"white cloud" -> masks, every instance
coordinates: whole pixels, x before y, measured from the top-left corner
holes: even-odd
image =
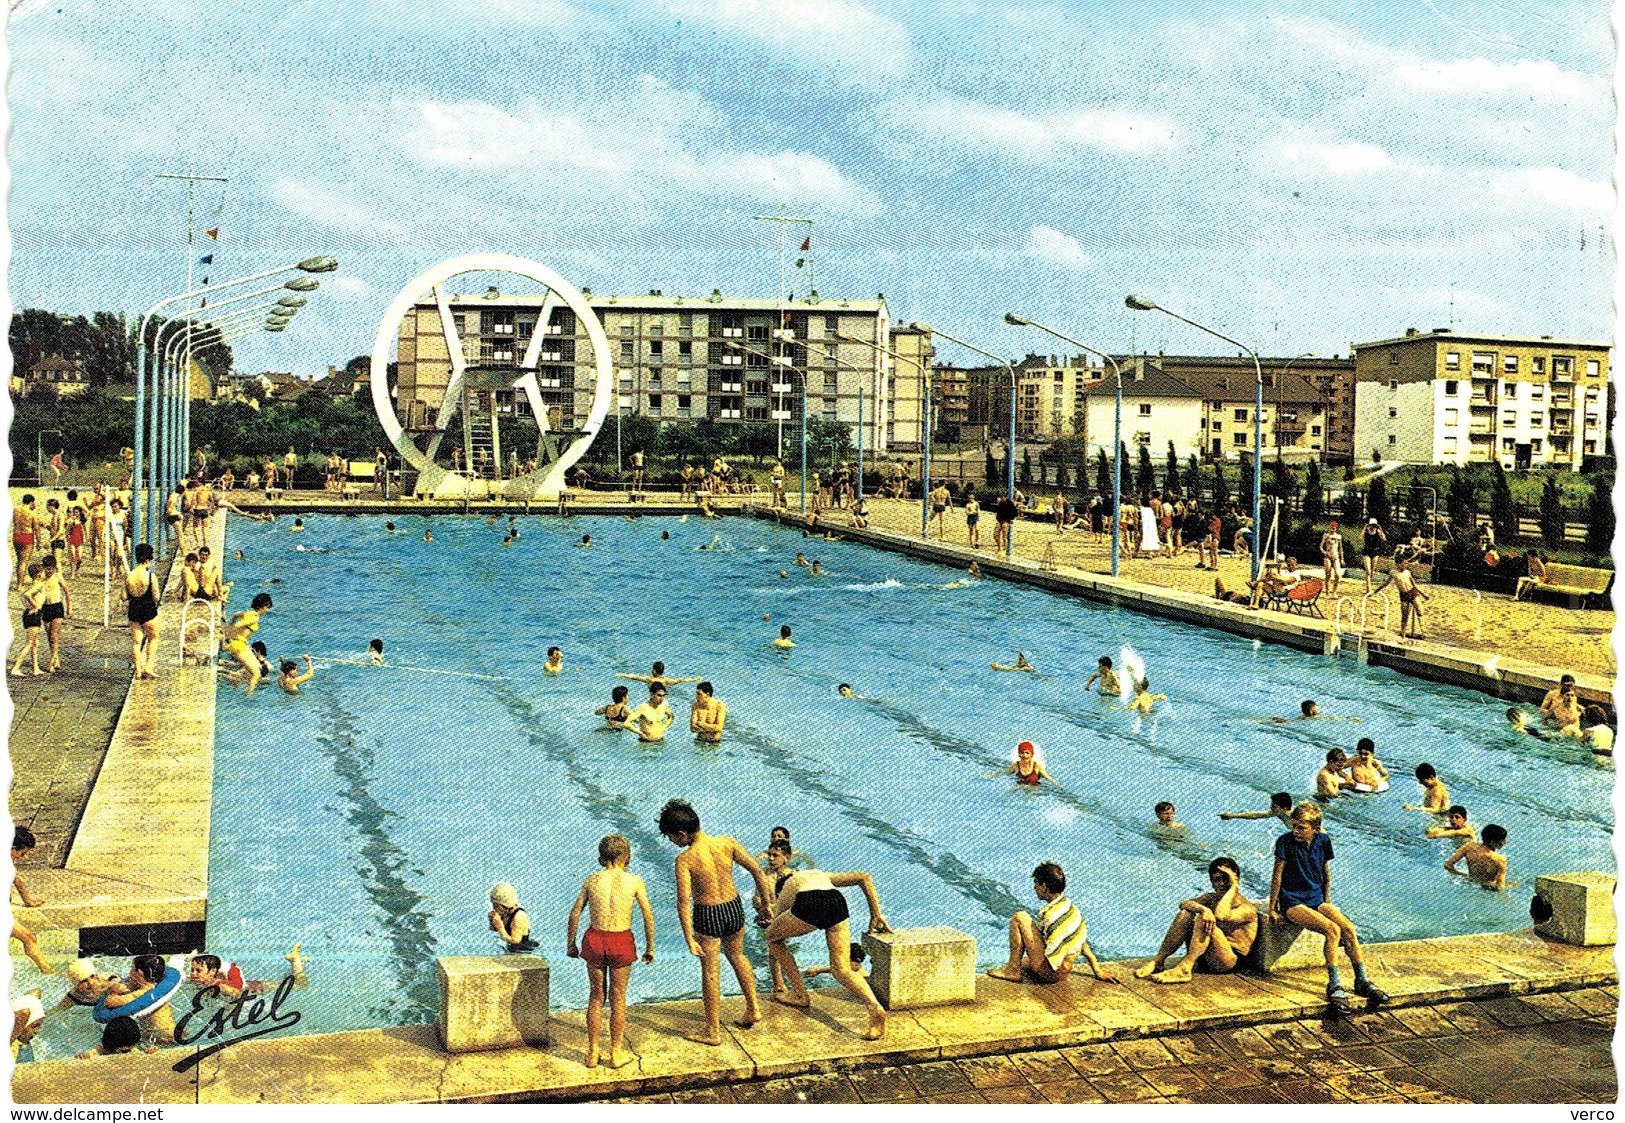
[[[324,283],[339,299],[347,301],[361,301],[371,298],[375,292],[373,286],[359,277],[352,275],[339,274]]]
[[[1031,228],[1025,248],[1027,255],[1044,263],[1069,269],[1083,269],[1092,265],[1092,259],[1076,238],[1047,225],[1036,225]]]
[[[324,186],[290,177],[275,180],[271,188],[271,198],[289,211],[332,229],[341,231],[348,237],[360,242],[403,242],[408,240],[408,233],[405,227],[367,206],[344,197]]]
[[[533,178],[575,176],[643,194],[662,185],[704,195],[775,201],[783,198],[853,216],[870,216],[882,210],[878,198],[819,155],[791,150],[767,152],[704,144],[714,113],[702,102],[686,117],[672,114],[668,103],[675,94],[661,83],[645,83],[637,96],[620,105],[600,107],[587,117],[531,102],[511,111],[483,102],[425,102],[413,108],[401,131],[401,147],[408,157],[427,166],[453,167],[490,175],[521,173]]]
[[[1151,115],[1104,107],[1076,107],[1039,117],[946,94],[924,101],[907,101],[881,107],[877,115],[927,138],[963,147],[997,152],[1030,163],[1041,163],[1082,148],[1107,153],[1137,154],[1171,148],[1176,144],[1177,130],[1171,121]]]
[[[879,81],[907,71],[910,48],[909,34],[901,24],[850,0],[664,0],[665,10],[680,19],[705,24],[755,40],[783,53],[789,59],[807,68],[832,69],[854,78]]]
[[[1501,198],[1516,201],[1531,200],[1545,205],[1602,215],[1612,213],[1614,200],[1612,188],[1608,183],[1590,180],[1560,168],[1545,166],[1500,171],[1492,174],[1489,181],[1492,190]]]
[[[1382,148],[1359,141],[1347,141],[1340,143],[1319,143],[1296,141],[1288,141],[1280,146],[1280,156],[1286,163],[1301,165],[1336,176],[1363,175],[1390,169],[1395,163]]]
[[[1481,58],[1439,61],[1415,59],[1395,67],[1394,75],[1403,84],[1414,90],[1474,95],[1514,93],[1560,101],[1588,100],[1606,92],[1602,83],[1588,75],[1562,69],[1548,59],[1522,59],[1509,63],[1499,63]]]

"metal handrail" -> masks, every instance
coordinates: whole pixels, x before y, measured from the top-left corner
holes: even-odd
[[[1342,614],[1344,606],[1353,604],[1348,596],[1340,596],[1335,600],[1334,613],[1334,628],[1340,635],[1342,631]],[[1354,624],[1353,612],[1351,607],[1350,614],[1350,626]]]
[[[1367,604],[1374,597],[1379,597],[1384,610],[1383,615],[1383,634],[1388,634],[1391,630],[1390,616],[1391,605],[1382,590],[1376,590],[1363,596],[1361,603],[1360,620],[1360,635],[1366,634],[1367,628]]]
[[[207,650],[212,654],[216,650],[218,607],[213,601],[203,598],[195,597],[188,600],[182,610],[182,617],[179,632],[179,655],[183,664],[185,659],[187,641],[194,626],[201,624],[207,624],[209,642]],[[203,605],[208,613],[205,617],[193,617],[188,620],[188,614],[193,605]]]

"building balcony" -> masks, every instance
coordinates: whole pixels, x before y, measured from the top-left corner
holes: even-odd
[[[1493,435],[1495,431],[1495,426],[1493,420],[1489,421],[1475,421],[1469,426],[1468,430],[1469,436],[1484,436]]]
[[[1550,435],[1553,437],[1565,437],[1572,436],[1574,431],[1572,424],[1567,422],[1559,423],[1554,421],[1550,429]]]
[[[1492,411],[1497,408],[1498,402],[1497,398],[1492,395],[1488,396],[1476,395],[1470,399],[1469,406],[1470,410],[1485,411]]]

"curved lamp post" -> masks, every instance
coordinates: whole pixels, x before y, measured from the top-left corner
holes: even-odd
[[[1014,504],[1015,483],[1016,403],[1017,380],[1013,365],[1007,360],[995,354],[928,325],[917,322],[911,325],[915,331],[937,335],[962,347],[992,360],[1006,369],[1010,380],[1010,407],[1007,449],[1007,498]],[[1013,555],[1014,522],[1012,521],[1007,535],[1006,552],[1007,559]],[[922,488],[929,482],[922,480]]]
[[[152,395],[147,393],[147,326],[152,317],[165,307],[296,270],[306,274],[328,273],[337,269],[338,263],[333,257],[317,256],[294,263],[167,297],[157,302],[143,314],[138,324],[138,341],[134,443],[132,467],[132,509],[136,516],[135,541],[142,541],[154,525],[152,481],[145,478],[153,475],[148,439],[149,432],[156,447],[159,425],[156,376]],[[307,276],[297,279],[311,282],[309,288],[315,288],[314,278]],[[145,410],[148,423],[143,428],[142,419]]]
[[[931,382],[925,365],[915,359],[904,357],[894,350],[883,347],[877,343],[837,331],[833,334],[841,341],[861,345],[896,361],[910,364],[919,372],[924,389],[922,423],[922,471],[921,526],[922,538],[928,537],[929,505],[928,487],[931,440]],[[860,484],[859,493],[861,498],[861,447],[860,443]],[[879,420],[877,403],[875,420],[878,429]],[[860,442],[862,428],[860,416]]]
[[[1114,472],[1111,549],[1111,576],[1119,577],[1122,473],[1121,440],[1122,406],[1122,381],[1120,367],[1111,356],[1036,321],[1012,312],[1006,312],[1005,322],[1014,326],[1030,326],[1103,359],[1111,366],[1115,377],[1114,412]]]
[[[1125,304],[1129,309],[1139,311],[1156,310],[1208,334],[1239,347],[1251,357],[1255,365],[1255,384],[1252,513],[1252,548],[1251,571],[1253,580],[1258,581],[1262,562],[1261,498],[1263,383],[1261,363],[1257,351],[1242,342],[1137,295],[1130,294],[1125,299]]]

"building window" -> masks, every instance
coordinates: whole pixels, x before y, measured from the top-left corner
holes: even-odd
[[[1138,446],[1149,446],[1151,441],[1151,434],[1147,431],[1136,431],[1134,439],[1134,443]]]
[[[1444,412],[1444,425],[1448,427],[1453,427],[1459,425],[1459,411],[1455,408],[1447,408]]]
[[[1388,361],[1390,365],[1398,365],[1400,360],[1399,355],[1397,351],[1391,350],[1388,354]]]
[[[651,411],[658,411],[662,409],[663,395],[659,394],[649,394],[649,407]]]
[[[1599,376],[1600,372],[1600,361],[1595,359],[1588,359],[1585,364],[1585,376],[1588,378],[1595,378]]]
[[[1517,393],[1517,384],[1512,382],[1505,382],[1502,384],[1503,392],[1503,396],[1508,399],[1512,399],[1516,397]]]
[[[1139,416],[1150,416],[1151,414],[1152,407],[1150,403],[1140,403],[1138,406],[1138,412]]]
[[[662,369],[657,367],[649,369],[649,378],[654,387],[658,389],[662,376]]]
[[[1544,413],[1535,413],[1531,415],[1530,424],[1531,428],[1539,428],[1543,426],[1544,422]]]
[[[1245,432],[1238,432],[1233,435],[1233,443],[1237,446],[1245,446],[1247,442]]]
[[[663,335],[663,324],[659,321],[651,323],[648,327],[648,334],[651,336],[658,336]]]
[[[688,394],[679,394],[677,397],[677,406],[679,410],[687,410],[691,408],[692,397]]]
[[[1444,392],[1446,396],[1457,396],[1459,393],[1459,380],[1446,380]]]
[[[1446,455],[1454,455],[1457,451],[1457,438],[1453,437],[1445,437],[1442,443],[1442,452]]]
[[[1546,370],[1546,361],[1545,357],[1533,357],[1531,361],[1532,374],[1543,375]]]
[[[679,334],[685,336],[691,336],[693,332],[693,313],[681,313],[679,316]]]
[[[659,356],[663,354],[663,344],[661,340],[653,339],[648,343],[650,356]]]
[[[1397,391],[1399,384],[1397,380],[1390,380],[1387,387],[1392,391]]]
[[[1318,425],[1312,425],[1311,428],[1310,433],[1312,437],[1318,437],[1322,435],[1322,426]]]
[[[1494,376],[1494,353],[1474,352],[1472,358],[1472,367],[1473,373]]]
[[[1234,420],[1238,422],[1245,422],[1248,418],[1248,411],[1243,408],[1238,408],[1234,410]]]
[[[693,343],[689,340],[681,340],[678,345],[679,347],[679,356],[692,356]]]
[[[1387,438],[1388,445],[1393,446],[1397,445],[1397,436],[1391,433]]]
[[[1459,370],[1460,364],[1460,353],[1452,350],[1445,353],[1445,369],[1453,371]]]
[[[1502,361],[1504,373],[1516,373],[1519,367],[1518,356],[1510,354],[1504,356]]]
[[[1397,407],[1390,407],[1388,413],[1389,418],[1394,419],[1398,417],[1398,412]]]
[[[633,325],[629,323],[623,323],[620,327],[620,335],[624,338],[629,338],[633,336]]]
[[[1211,408],[1216,411],[1223,409],[1223,403],[1220,401],[1213,401],[1211,404]]]
[[[1531,452],[1537,455],[1542,452],[1542,440],[1538,438],[1533,438],[1530,443]]]
[[[1502,439],[1502,452],[1510,454],[1515,452],[1515,447],[1516,441],[1512,438],[1508,437]]]
[[[1530,396],[1532,400],[1539,401],[1544,399],[1544,386],[1530,385]]]
[[[620,356],[623,361],[633,360],[635,357],[635,342],[629,339],[623,339],[620,345]]]
[[[1505,411],[1502,416],[1502,424],[1507,427],[1514,427],[1516,424],[1516,414],[1512,411]]]
[[[1574,360],[1572,356],[1557,356],[1553,358],[1553,371],[1554,375],[1567,375],[1572,374]]]

